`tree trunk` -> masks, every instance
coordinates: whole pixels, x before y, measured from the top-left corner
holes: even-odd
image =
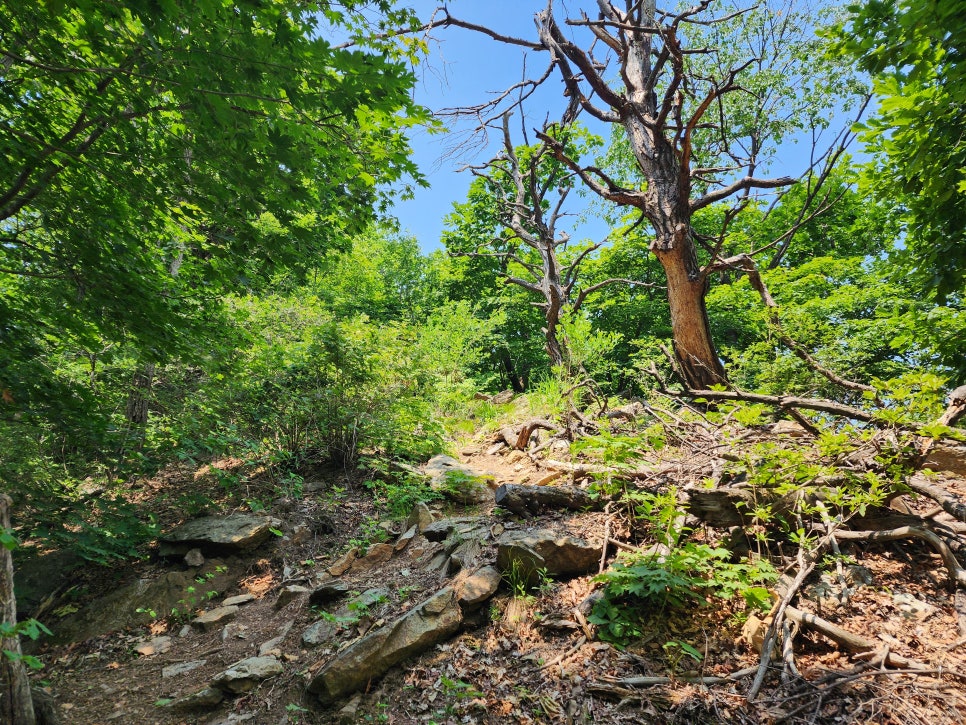
[[[697,262],[689,260],[688,256],[694,257],[693,245],[684,245],[665,252],[655,250],[667,276],[667,291],[672,327],[674,353],[687,385],[690,389],[706,389],[726,382],[725,371],[716,351],[711,335],[705,301],[706,280],[699,272]]]
[[[143,426],[147,424],[149,417],[148,401],[150,388],[153,382],[155,363],[147,363],[143,368],[135,372],[126,407],[126,419],[134,425]]]
[[[21,654],[20,642],[17,636],[0,639],[0,704],[0,722],[12,725],[36,725],[36,721],[29,682],[25,665],[20,658]],[[0,622],[6,626],[13,627],[17,625],[16,604],[14,595],[13,564],[11,551],[0,545]],[[10,530],[10,509],[13,501],[7,496],[0,493],[0,530]],[[4,653],[11,653],[12,657]]]
[[[651,77],[652,36],[646,32],[631,36],[628,47],[627,76],[629,102],[621,110],[620,116],[637,163],[648,183],[642,196],[635,203],[653,225],[655,236],[652,247],[666,275],[675,356],[687,387],[700,389],[727,382],[726,376],[712,340],[705,302],[707,282],[698,262],[691,222],[689,165],[683,162],[673,143],[654,122],[658,115],[658,101]],[[644,25],[651,28],[655,22],[655,0],[644,0]]]

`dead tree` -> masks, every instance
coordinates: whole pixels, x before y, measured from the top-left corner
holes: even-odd
[[[728,267],[724,251],[727,226],[760,190],[782,189],[796,183],[793,177],[766,178],[759,175],[767,154],[772,117],[806,116],[807,99],[800,88],[748,90],[755,75],[773,60],[788,77],[805,72],[783,48],[801,42],[801,28],[790,8],[792,0],[782,3],[782,13],[761,13],[762,30],[751,44],[733,42],[715,30],[754,15],[759,6],[714,15],[715,0],[699,0],[686,9],[674,12],[659,11],[654,0],[597,1],[594,19],[585,14],[560,21],[553,2],[536,15],[537,42],[516,38],[451,17],[445,9],[427,28],[457,26],[486,34],[499,41],[550,54],[550,70],[534,81],[523,82],[473,111],[477,117],[532,91],[532,86],[557,72],[569,104],[561,119],[564,127],[582,113],[620,128],[626,136],[640,183],[631,184],[571,155],[556,133],[538,132],[538,138],[590,189],[608,202],[638,210],[654,232],[651,248],[666,275],[675,357],[687,386],[705,389],[726,379],[712,339],[705,301],[711,275]],[[727,202],[719,235],[709,239],[696,233],[692,219],[702,209]],[[737,46],[748,49],[742,58],[731,52]],[[578,33],[586,33],[580,43],[573,39]],[[741,103],[746,104],[739,113],[730,113]]]
[[[577,312],[589,295],[610,284],[623,283],[652,286],[648,283],[622,278],[609,278],[583,288],[574,295],[582,263],[603,244],[591,244],[578,252],[569,262],[561,261],[561,253],[567,250],[570,234],[559,229],[559,223],[566,216],[565,205],[572,186],[574,173],[553,159],[550,146],[543,144],[533,149],[516,148],[512,140],[508,112],[501,117],[503,151],[499,156],[480,167],[470,167],[474,175],[487,181],[498,210],[499,222],[525,249],[514,246],[501,250],[491,244],[478,246],[474,251],[454,252],[458,256],[478,256],[500,258],[503,279],[542,298],[542,302],[534,303],[544,314],[545,347],[553,366],[570,364],[566,341],[557,333],[561,319],[566,312]],[[566,142],[557,137],[556,142],[565,146]]]

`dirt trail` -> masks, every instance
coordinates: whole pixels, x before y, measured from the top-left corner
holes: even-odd
[[[98,636],[81,643],[43,649],[47,668],[37,677],[48,683],[68,723],[236,723],[573,723],[824,722],[931,723],[960,722],[966,711],[966,689],[954,680],[913,676],[857,677],[835,689],[821,692],[804,684],[798,694],[766,695],[754,705],[744,701],[751,675],[711,688],[692,682],[697,677],[724,677],[756,667],[759,655],[743,639],[738,609],[716,606],[675,613],[654,612],[641,641],[625,651],[596,640],[586,618],[596,572],[545,585],[525,598],[513,598],[506,585],[484,608],[466,620],[460,634],[401,664],[357,695],[322,708],[306,691],[307,682],[338,650],[424,601],[452,579],[433,564],[439,546],[419,535],[385,561],[357,564],[338,577],[352,596],[378,590],[372,604],[354,609],[310,606],[304,592],[278,607],[280,591],[303,585],[307,590],[332,577],[327,571],[347,551],[362,544],[361,534],[386,530],[366,524],[378,518],[370,496],[359,484],[332,480],[303,498],[278,500],[269,508],[282,533],[249,557],[227,557],[198,570],[195,591],[185,593],[187,610],[211,609],[230,595],[253,594],[254,600],[240,606],[233,621],[205,632],[188,625],[188,616],[160,617],[145,626]],[[862,578],[843,606],[822,599],[823,615],[910,657],[952,670],[965,671],[955,639],[959,615],[934,558],[898,544],[854,553]],[[480,515],[491,534],[542,527],[599,544],[614,521],[604,512],[548,512],[535,519],[521,520],[486,505],[473,507],[436,504],[436,515]],[[209,711],[174,712],[166,703],[198,690],[236,661],[259,654],[260,649],[277,655],[284,671],[247,692],[229,697]],[[466,447],[458,458],[473,469],[492,475],[495,483],[531,483],[547,474],[525,455],[481,443]],[[798,667],[811,680],[854,665],[830,643],[810,634],[799,637]],[[107,585],[104,572],[88,572],[89,585],[113,588],[128,580],[154,578],[185,564],[152,562],[113,571]],[[204,571],[225,567],[229,584],[209,601]],[[467,571],[495,560],[495,546],[484,546]],[[668,642],[692,645],[703,655],[698,665]],[[670,680],[640,688],[622,679],[670,676]],[[302,638],[313,625],[330,635],[312,646]],[[921,611],[903,610],[895,594],[928,606]],[[390,544],[403,531],[386,525]]]

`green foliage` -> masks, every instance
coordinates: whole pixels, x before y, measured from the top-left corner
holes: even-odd
[[[25,636],[32,640],[38,639],[41,634],[52,635],[51,631],[41,622],[33,618],[12,624],[0,621],[0,640]],[[7,650],[2,650],[2,656],[11,661],[20,661],[33,670],[43,669],[43,663],[36,657]]]
[[[589,620],[599,626],[601,639],[622,645],[642,635],[647,613],[659,612],[667,608],[682,610],[697,605],[707,604],[709,596],[727,600],[741,594],[750,605],[761,607],[768,601],[767,591],[760,585],[778,577],[773,568],[764,560],[750,559],[742,563],[733,563],[731,551],[688,540],[665,551],[631,555],[622,554],[619,560],[597,579],[605,584],[604,597],[596,602]]]
[[[368,479],[365,485],[374,494],[376,504],[381,506],[394,518],[406,517],[417,503],[434,501],[442,498],[442,493],[432,489],[424,477],[404,472],[396,472],[384,460],[366,458],[361,463],[362,467],[371,473],[372,478]]]
[[[750,557],[744,561],[734,562],[732,551],[688,538],[689,530],[683,526],[683,517],[678,507],[676,490],[670,489],[661,493],[632,492],[626,497],[635,506],[636,514],[656,544],[646,551],[630,554],[622,553],[614,564],[596,579],[604,583],[604,596],[596,602],[589,620],[599,626],[601,639],[623,645],[641,636],[648,615],[669,608],[679,610],[705,604],[712,598],[728,600],[741,595],[750,606],[763,607],[768,599],[767,591],[760,585],[774,580],[778,575],[767,560]]]
[[[783,331],[826,367],[852,380],[892,379],[912,370],[946,369],[951,372],[963,366],[961,355],[923,322],[935,314],[936,307],[919,299],[904,281],[888,279],[884,262],[855,257],[817,257],[800,265],[761,273],[778,304]],[[730,284],[715,286],[707,299],[720,352],[729,362],[731,378],[739,387],[777,394],[814,394],[835,399],[844,393],[791,352],[775,335],[759,297],[744,277]],[[966,315],[946,311],[944,329],[953,334],[966,333]]]
[[[903,269],[912,274],[919,290],[940,301],[950,298],[962,303],[966,264],[966,124],[966,4],[961,0],[871,0],[849,6],[849,21],[838,28],[839,46],[873,76],[873,88],[878,101],[877,114],[862,126],[862,137],[875,158],[867,167],[866,182],[877,193],[889,199],[899,191],[907,234],[904,247],[893,256]]]

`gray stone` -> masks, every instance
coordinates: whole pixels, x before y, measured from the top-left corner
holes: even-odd
[[[416,526],[418,532],[421,532],[436,519],[431,509],[424,502],[420,502],[415,505],[404,523],[406,529]]]
[[[906,593],[893,593],[893,602],[903,616],[908,619],[914,619],[920,621],[924,621],[937,611],[937,607]]]
[[[204,725],[237,725],[240,723],[250,723],[255,720],[255,713],[231,713],[226,717],[218,716],[214,719],[207,721]],[[283,722],[287,724],[290,721],[287,715]]]
[[[143,626],[157,617],[170,613],[173,608],[183,609],[181,602],[188,596],[189,587],[197,587],[197,582],[187,572],[167,572],[158,578],[138,580],[131,584],[119,586],[112,592],[86,605],[82,610],[58,623],[52,641],[57,644],[83,640],[109,632],[135,626]],[[229,578],[227,574],[221,574],[206,585],[214,589],[227,588]]]
[[[239,606],[254,601],[255,597],[253,594],[245,594],[237,595],[227,598],[222,602],[222,606]]]
[[[308,602],[312,606],[320,606],[342,598],[348,593],[349,589],[347,583],[337,580],[330,580],[320,584],[310,593]]]
[[[265,642],[258,648],[258,656],[266,656],[268,655],[281,656],[280,646],[282,642],[288,634],[294,624],[294,621],[288,621],[281,629],[277,636]]]
[[[281,590],[274,606],[279,609],[285,606],[289,603],[305,595],[311,594],[312,590],[306,587],[299,585],[288,585]]]
[[[315,493],[324,489],[327,485],[325,481],[320,479],[321,480],[307,480],[303,482],[302,487],[303,493]]]
[[[469,567],[481,552],[482,544],[481,540],[475,536],[459,543],[450,555],[447,566],[447,574],[452,575]]]
[[[307,646],[317,646],[332,639],[336,636],[338,629],[338,625],[334,622],[323,619],[316,622],[307,628],[302,634],[301,641]]]
[[[242,514],[235,514],[227,516],[219,517],[214,516],[198,518],[187,522],[160,537],[160,556],[184,555],[193,548],[211,552],[234,553],[253,549],[268,539],[270,535],[271,521],[265,517]]]
[[[197,660],[194,661],[179,663],[167,666],[162,669],[162,678],[168,678],[177,676],[191,671],[205,665],[207,661],[205,660]]]
[[[459,588],[458,601],[465,611],[474,609],[488,600],[496,593],[500,585],[502,578],[500,571],[495,566],[487,566],[481,568],[463,582],[462,586]]]
[[[74,570],[85,564],[84,560],[78,555],[68,550],[56,551],[40,555],[26,549],[17,550],[16,570],[14,575],[15,591],[18,613],[23,617],[30,617],[36,608],[61,588],[65,588],[71,580],[71,576]]]
[[[210,631],[231,621],[236,617],[239,607],[233,605],[231,606],[223,606],[207,612],[193,620],[191,623],[194,627],[203,631]]]
[[[400,535],[394,546],[395,551],[400,551],[404,549],[416,535],[418,532],[418,527],[414,524],[408,528],[405,532]]]
[[[283,673],[283,668],[280,662],[273,656],[259,656],[248,658],[235,663],[212,680],[212,686],[230,693],[242,693],[250,691],[260,682]]]
[[[220,638],[224,642],[233,637],[235,638],[244,640],[248,638],[249,627],[245,625],[233,622],[226,625],[222,630],[220,634]]]
[[[490,402],[495,405],[504,405],[510,402],[515,398],[516,394],[512,389],[506,389],[490,398]]]
[[[362,695],[357,695],[350,699],[345,706],[339,710],[338,714],[341,725],[353,725],[358,722],[358,710],[362,699]]]
[[[472,535],[485,535],[487,530],[485,526],[483,517],[454,517],[441,519],[424,528],[422,532],[429,541],[443,541],[451,537],[466,538]]]
[[[462,464],[451,456],[439,455],[432,458],[424,467],[425,474],[430,477],[430,487],[457,503],[468,505],[492,503],[493,494],[489,484],[495,482],[492,475],[479,472]]]
[[[409,657],[422,652],[455,633],[462,623],[462,615],[454,589],[447,587],[386,626],[361,638],[340,652],[327,663],[310,682],[308,691],[326,703],[365,688],[372,679],[379,677],[395,665]]]
[[[347,605],[349,611],[357,612],[367,610],[388,600],[390,596],[390,591],[386,588],[370,588],[351,600]]]
[[[531,586],[538,584],[541,573],[555,577],[585,574],[597,568],[601,557],[601,548],[569,536],[560,536],[549,530],[536,530],[531,532],[515,531],[505,533],[498,541],[497,566],[506,576],[515,571],[517,576],[523,576]]]
[[[221,703],[224,698],[224,692],[214,687],[206,687],[203,689],[168,703],[168,707],[174,710],[183,711],[188,711],[202,709],[212,709]]]
[[[169,636],[160,636],[151,639],[151,640],[140,644],[135,651],[144,656],[150,656],[166,652],[171,649],[173,639]]]

